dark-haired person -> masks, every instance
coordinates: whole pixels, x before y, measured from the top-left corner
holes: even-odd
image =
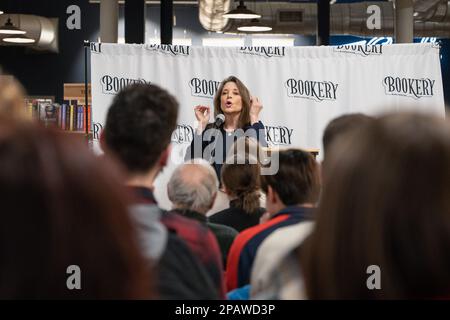
[[[268,146],[265,137],[265,127],[259,119],[259,115],[263,107],[261,103],[257,97],[251,96],[249,91],[242,81],[233,75],[223,80],[219,86],[214,98],[214,118],[221,114],[224,118],[223,123],[216,129],[214,123],[209,123],[210,119],[211,111],[209,106],[196,106],[194,110],[196,118],[199,123],[192,142],[186,153],[186,160],[193,158],[204,158],[212,163],[219,179],[222,165],[225,161],[229,149],[232,145],[239,137],[246,136],[254,137],[262,146]]]
[[[221,176],[222,186],[230,201],[229,208],[225,209],[210,216],[210,221],[216,223],[229,226],[240,232],[248,228],[258,225],[261,217],[266,210],[260,207],[260,167],[259,163],[251,163],[249,162],[239,163],[239,156],[235,155],[233,161],[226,163],[222,166]]]
[[[251,277],[251,297],[254,299],[281,299],[285,300],[300,299],[305,299],[304,284],[299,265],[297,249],[309,235],[313,229],[314,225],[314,221],[309,221],[300,223],[278,230],[269,236],[261,246],[256,257]],[[330,157],[332,146],[352,131],[360,129],[375,118],[359,113],[353,114],[346,114],[333,119],[326,127],[323,134],[324,168],[327,159]],[[326,168],[321,171],[323,175]]]
[[[101,140],[102,146],[106,153],[118,158],[127,171],[127,178],[126,183],[134,197],[133,213],[140,226],[141,241],[148,252],[153,249],[152,233],[148,233],[155,227],[153,221],[161,221],[171,234],[175,234],[185,242],[189,249],[202,264],[206,270],[215,288],[215,294],[208,298],[224,297],[224,288],[223,271],[220,250],[214,235],[208,228],[195,221],[176,214],[164,213],[159,208],[153,194],[154,180],[169,160],[171,135],[176,126],[178,111],[178,104],[175,98],[165,90],[155,85],[147,84],[135,84],[125,88],[116,95],[108,111],[105,126]],[[182,278],[180,283],[185,283],[189,280],[195,280],[198,275],[192,275],[193,269],[184,265],[185,272],[178,275]],[[184,299],[199,298],[206,298],[201,295],[193,297],[184,297]],[[160,267],[159,271],[165,271],[164,267]],[[177,285],[177,281],[172,281],[173,285]],[[170,288],[172,293],[177,288]],[[204,292],[208,290],[205,283]],[[177,264],[171,263],[172,267]]]
[[[325,177],[320,205],[317,210],[315,230],[300,248],[301,266],[305,281],[306,295],[309,299],[447,299],[450,294],[450,177],[450,124],[446,120],[423,115],[406,113],[383,116],[340,140],[332,147],[328,164],[329,171]]]
[[[230,290],[244,286],[250,283],[250,274],[256,254],[261,244],[270,234],[279,229],[312,219],[312,211],[317,200],[320,186],[320,179],[317,168],[317,164],[311,154],[305,151],[292,149],[272,153],[272,157],[278,157],[279,169],[274,175],[261,175],[262,188],[266,195],[266,208],[270,215],[269,221],[243,231],[236,238],[230,250],[227,268],[227,289]]]
[[[331,147],[336,140],[340,137],[346,133],[365,125],[374,119],[373,117],[360,113],[352,113],[348,114],[345,114],[331,120],[327,125],[325,129],[323,134],[322,139],[324,158],[324,163],[330,152]]]
[[[146,299],[154,297],[151,286],[152,279],[148,262],[141,253],[134,226],[127,211],[128,202],[123,189],[117,167],[107,160],[99,163],[84,144],[61,134],[35,126],[31,123],[19,123],[0,117],[0,192],[2,205],[0,231],[0,299]]]

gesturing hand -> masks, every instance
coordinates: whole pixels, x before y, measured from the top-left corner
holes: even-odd
[[[198,128],[200,132],[204,130],[206,126],[209,122],[210,116],[210,107],[208,106],[197,105],[194,109],[195,114],[196,118],[199,122],[200,123],[200,127]]]
[[[261,111],[263,107],[258,97],[252,96],[250,100],[251,104],[249,114],[250,112],[250,116],[251,124],[253,124],[259,121],[259,114]]]

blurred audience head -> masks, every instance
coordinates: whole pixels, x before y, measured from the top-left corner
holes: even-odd
[[[127,87],[117,94],[108,111],[102,141],[102,145],[106,152],[110,151],[117,156],[127,169],[129,174],[136,175],[146,174],[150,171],[155,169],[159,170],[166,165],[169,157],[169,145],[172,133],[176,127],[176,123],[178,112],[178,104],[175,98],[165,90],[153,84],[134,84]]]
[[[320,191],[320,173],[319,166],[312,155],[308,152],[297,149],[287,149],[289,150],[274,151],[272,156],[279,159],[279,170],[273,175],[261,175],[261,181],[262,189],[266,194],[266,209],[270,214],[274,214],[287,206],[300,205],[313,205],[317,202]]]
[[[0,299],[111,299],[148,298],[151,291],[147,265],[140,253],[132,224],[126,210],[127,202],[120,184],[121,179],[115,166],[108,161],[99,163],[84,144],[61,134],[31,124],[0,120],[0,191],[2,205],[0,231]],[[81,290],[68,290],[68,284],[77,285],[76,273],[79,266]]]
[[[221,177],[222,185],[229,198],[236,200],[236,206],[247,213],[254,213],[260,206],[260,165],[256,162],[242,161],[238,155],[234,155],[231,161],[226,161],[221,170]]]
[[[168,183],[167,187],[169,200],[173,203],[174,208],[185,210],[191,210],[205,215],[213,206],[218,190],[218,180],[215,172],[209,163],[201,159],[195,159],[177,167],[174,171]]]
[[[309,299],[401,299],[405,298],[418,299],[448,298],[450,293],[450,186],[450,124],[445,120],[417,114],[392,114],[369,122],[357,132],[350,132],[336,144],[332,146],[327,165],[329,174],[325,175],[324,186],[318,213],[316,229],[301,249],[301,259]],[[369,290],[367,283],[377,284],[375,278],[368,279],[374,273],[373,265],[380,268],[381,290]]]
[[[347,132],[358,129],[374,119],[374,118],[361,113],[354,113],[350,114],[346,114],[338,117],[329,122],[324,131],[322,142],[323,142],[324,159],[328,158],[329,151],[332,144]]]
[[[15,80],[12,76],[4,76],[0,75],[0,117],[5,119],[14,120],[22,120],[26,119],[25,100],[25,91],[19,82]]]

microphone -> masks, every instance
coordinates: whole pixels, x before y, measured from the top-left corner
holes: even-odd
[[[223,123],[225,122],[225,118],[224,114],[220,113],[216,116],[213,126],[213,128],[216,130],[212,130],[212,134],[211,138],[214,137],[214,140],[212,140],[211,144],[209,144],[207,148],[210,148],[211,152],[211,159],[208,159],[210,162],[212,158],[213,159],[214,159],[212,163],[216,163],[217,161],[216,156],[217,154],[221,155],[223,151],[216,152],[216,147],[218,139],[222,139],[221,136],[222,136],[220,130],[218,130]]]
[[[219,128],[225,121],[225,118],[224,114],[221,113],[217,115],[215,120],[214,125],[215,128]]]

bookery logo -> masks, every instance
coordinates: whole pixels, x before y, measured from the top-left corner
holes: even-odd
[[[240,47],[239,52],[245,54],[249,54],[262,56],[267,58],[276,57],[284,57],[285,55],[285,47],[274,47],[268,46],[270,47]]]
[[[101,47],[102,43],[90,43],[90,47],[91,53],[101,53]]]
[[[338,84],[330,81],[324,81],[322,82],[306,80],[296,80],[291,78],[286,81],[287,93],[288,97],[313,99],[320,102],[324,100],[335,101],[337,96],[337,92]]]
[[[273,146],[276,145],[291,145],[292,143],[292,139],[293,129],[283,126],[265,126],[266,139],[268,144]]]
[[[423,97],[430,97],[434,96],[434,90],[435,80],[430,79],[426,78],[417,79],[413,78],[405,78],[389,76],[386,76],[383,81],[385,88],[386,95],[395,95],[411,97],[415,99],[419,99]]]
[[[132,84],[139,83],[145,83],[150,84],[150,82],[145,80],[146,79],[133,79],[129,78],[115,77],[109,75],[105,75],[101,78],[102,92],[105,94],[116,94],[125,87]]]
[[[194,130],[192,126],[188,125],[180,124],[182,125],[178,125],[172,134],[171,141],[175,143],[182,144],[190,144],[193,139],[194,134]]]
[[[194,96],[209,98],[213,98],[220,84],[220,82],[218,81],[203,79],[196,78],[192,78],[189,83],[189,85],[191,89],[191,95]]]
[[[179,55],[188,56],[190,53],[190,48],[189,46],[177,45],[160,45],[153,44],[145,46],[147,47],[145,48],[152,51],[157,51],[162,53],[174,55],[174,56]]]
[[[93,122],[93,139],[95,140],[99,140],[100,138],[101,133],[103,129],[103,125],[100,123],[95,122],[94,124]]]
[[[375,55],[381,55],[383,49],[382,45],[369,45],[366,43],[364,44],[360,44],[342,45],[335,47],[334,51],[336,52],[340,52],[356,54],[366,57],[366,56]]]

